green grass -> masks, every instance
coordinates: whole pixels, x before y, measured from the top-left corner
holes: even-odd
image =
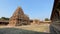
[[[47,34],[49,33],[39,32],[26,30],[15,28],[0,28],[0,34]]]
[[[5,33],[10,34],[45,34],[49,33],[49,28],[48,24],[44,25],[46,24],[42,24],[40,25],[31,25],[19,26],[11,26],[13,27],[5,26],[0,26],[0,34],[7,34]]]

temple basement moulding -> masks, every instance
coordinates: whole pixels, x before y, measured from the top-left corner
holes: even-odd
[[[18,7],[12,16],[9,20],[9,24],[7,25],[14,26],[26,25],[30,24],[29,17],[25,14],[24,13],[21,7]]]

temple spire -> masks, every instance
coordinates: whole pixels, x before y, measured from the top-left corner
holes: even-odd
[[[24,14],[22,8],[20,7],[18,7],[14,13],[13,15],[23,15]]]

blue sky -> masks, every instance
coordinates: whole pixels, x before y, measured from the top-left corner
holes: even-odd
[[[32,19],[38,19],[42,20],[46,18],[50,18],[51,13],[52,11],[54,0],[0,0],[0,17],[9,17],[9,19],[17,8],[18,6],[22,7],[23,10],[25,14],[26,14]]]

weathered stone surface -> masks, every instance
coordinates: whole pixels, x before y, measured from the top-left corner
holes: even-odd
[[[13,15],[10,19],[9,21],[9,25],[16,26],[25,25],[29,24],[29,17],[26,15],[24,13],[21,7],[18,7],[16,11],[15,11]]]
[[[51,16],[51,20],[52,22],[50,26],[50,30],[52,34],[60,34],[60,0],[55,0],[54,3],[52,12]]]

